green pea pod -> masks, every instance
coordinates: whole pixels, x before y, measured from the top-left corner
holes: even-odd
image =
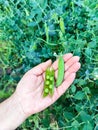
[[[43,97],[45,97],[49,95],[50,94],[52,96],[54,92],[54,70],[52,68],[48,68],[45,73],[45,79],[44,84]]]
[[[45,22],[45,28],[46,38],[47,44],[49,40],[49,29],[46,23]]]
[[[49,93],[52,97],[54,93],[54,82],[55,72],[53,68],[51,71],[50,81],[51,83],[49,86]]]
[[[63,34],[65,33],[65,29],[64,22],[63,18],[60,18],[60,28]]]
[[[43,93],[43,97],[46,97],[49,93],[49,91],[45,91],[49,89],[48,88],[47,82],[49,82],[49,76],[50,78],[49,74],[50,76],[49,72],[50,74],[50,69],[48,67],[45,73],[45,76],[44,87]],[[47,77],[48,77],[48,78],[47,79]]]
[[[58,74],[56,83],[56,87],[60,86],[64,78],[64,71],[65,69],[64,60],[62,56],[60,56],[58,60]]]

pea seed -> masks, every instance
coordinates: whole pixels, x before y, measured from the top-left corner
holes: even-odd
[[[52,89],[52,85],[49,85],[49,88]]]
[[[50,77],[50,80],[53,81],[53,77]]]
[[[47,79],[51,78],[47,75],[46,78]]]
[[[46,81],[46,85],[49,85],[49,81]]]
[[[49,92],[48,88],[45,88],[45,93],[48,93]]]

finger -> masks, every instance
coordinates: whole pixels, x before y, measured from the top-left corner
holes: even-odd
[[[79,62],[74,63],[66,72],[65,70],[65,74],[64,79],[66,79],[71,73],[75,73],[80,69],[81,65]]]
[[[76,62],[78,62],[80,58],[77,56],[75,56],[71,58],[66,62],[65,66],[65,70],[66,70]]]
[[[73,55],[72,53],[67,53],[69,54],[65,54],[63,57],[64,61],[65,62],[70,59]],[[58,67],[58,59],[52,64],[51,68],[52,66],[54,70],[57,70]],[[43,79],[45,79],[45,73],[43,73]],[[57,71],[55,73],[55,78],[57,74]]]
[[[49,60],[47,61],[42,63],[38,65],[29,71],[35,75],[37,75],[37,76],[42,74],[44,72],[46,72],[44,71],[48,68],[47,67],[51,66],[52,62],[53,61]]]
[[[65,54],[63,57],[64,61],[65,62],[71,58],[73,56],[72,53],[67,53],[69,54]],[[53,69],[56,70],[57,70],[58,66],[58,58],[52,65]]]
[[[42,75],[44,80],[45,80],[45,73],[42,74],[44,75]]]
[[[62,84],[61,86],[57,88],[57,90],[59,94],[60,97],[68,88],[73,82],[75,78],[76,74],[77,73],[71,73],[67,78]]]

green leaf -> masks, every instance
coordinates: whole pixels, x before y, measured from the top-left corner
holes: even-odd
[[[76,128],[80,126],[78,121],[76,120],[75,120],[70,124],[75,127],[76,127]]]
[[[80,117],[82,121],[87,122],[92,120],[92,119],[91,115],[88,115],[85,111],[81,111],[80,113]]]
[[[80,130],[78,128],[74,127],[73,127],[70,129],[67,130]]]
[[[91,56],[92,52],[91,48],[87,47],[89,48],[86,48],[85,53],[87,56]]]
[[[74,116],[71,112],[64,112],[64,116],[67,120],[71,120]]]
[[[85,85],[86,83],[84,79],[79,79],[79,81],[78,85],[81,86]]]
[[[83,90],[86,94],[90,94],[91,93],[89,88],[88,87],[84,87],[86,88],[83,88]]]
[[[79,103],[81,104],[77,104],[75,105],[75,109],[78,113],[79,112],[81,111],[81,107],[79,107],[83,104]]]
[[[85,124],[83,128],[83,130],[93,130],[93,128],[92,124],[88,122],[88,123]]]
[[[71,88],[72,93],[75,93],[76,91],[76,86],[74,85],[72,85]]]
[[[74,96],[73,98],[79,100],[83,100],[85,96],[85,95],[82,91],[78,91]]]

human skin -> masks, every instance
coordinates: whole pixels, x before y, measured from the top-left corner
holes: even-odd
[[[55,72],[55,78],[57,78],[58,66],[58,60],[56,60],[52,65],[52,61],[50,60],[47,61],[42,63],[28,71],[23,77],[18,84],[15,91],[12,95],[12,96],[0,104],[0,130],[13,130],[15,129],[21,124],[30,116],[41,111],[42,111],[48,107],[56,101],[59,97],[65,93],[65,92],[73,82],[76,76],[76,72],[78,71],[80,67],[79,58],[78,56],[74,56],[70,53],[63,55],[65,66],[65,71],[64,80],[60,86],[54,90],[54,94],[51,98],[51,96],[43,97],[43,90],[45,74],[45,69],[46,71],[47,67],[51,66],[54,68]]]

